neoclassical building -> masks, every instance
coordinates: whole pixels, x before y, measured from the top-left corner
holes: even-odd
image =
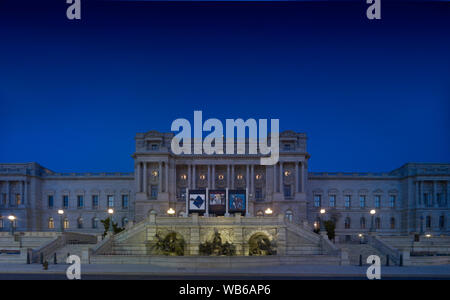
[[[280,133],[280,158],[278,164],[271,166],[260,165],[260,155],[174,155],[169,147],[174,133],[144,132],[135,136],[134,173],[63,173],[55,172],[35,163],[0,164],[0,231],[9,231],[11,224],[7,217],[12,214],[16,217],[15,226],[18,231],[58,231],[63,226],[66,230],[99,233],[104,230],[100,220],[108,217],[107,208],[114,208],[113,220],[123,226],[130,222],[139,222],[152,212],[164,216],[171,207],[177,216],[184,217],[187,213],[186,192],[192,190],[210,190],[241,189],[247,192],[247,215],[262,216],[269,207],[277,215],[284,215],[288,221],[319,226],[320,208],[326,209],[321,218],[336,220],[336,234],[341,239],[348,239],[371,230],[388,235],[403,235],[415,233],[450,234],[449,222],[450,164],[418,163],[408,163],[397,169],[384,173],[364,173],[308,172],[309,155],[306,146],[307,134],[288,131]],[[57,214],[60,209],[65,212],[61,215]],[[368,212],[375,209],[374,216]]]

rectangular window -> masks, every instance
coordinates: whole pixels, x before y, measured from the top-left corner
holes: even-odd
[[[84,206],[84,196],[80,195],[78,195],[77,198],[77,207],[79,208],[83,208]]]
[[[396,197],[395,195],[391,195],[390,198],[390,208],[395,208]]]
[[[442,195],[441,193],[437,193],[436,196],[436,200],[438,204],[440,207],[445,206],[442,204],[444,204],[442,200]]]
[[[54,197],[53,195],[49,195],[48,198],[48,208],[52,209],[54,206]]]
[[[151,146],[151,150],[155,151],[159,150],[159,145],[157,144],[152,144]]]
[[[1,205],[4,206],[8,205],[7,204],[7,195],[8,194],[4,193],[2,195]]]
[[[158,186],[156,185],[151,185],[151,195],[150,193],[151,199],[157,199],[158,195]]]
[[[92,198],[92,207],[93,209],[97,209],[98,207],[99,200],[99,196],[97,195],[93,195]]]
[[[128,195],[122,195],[122,208],[127,209],[128,207]]]
[[[18,206],[22,204],[21,198],[21,194],[17,194],[15,195],[16,197],[15,196],[16,201],[16,205]]]
[[[114,196],[112,195],[108,195],[107,198],[107,204],[108,208],[113,208],[114,206]]]
[[[377,195],[375,197],[375,202],[374,204],[375,208],[380,208],[381,206],[381,196]]]
[[[290,151],[291,149],[291,144],[284,144],[283,149],[285,151]]]
[[[255,199],[260,201],[261,200],[263,199],[262,193],[262,189],[260,188],[256,188],[255,191]]]
[[[366,196],[364,195],[360,195],[360,208],[365,208],[366,204]]]
[[[284,197],[287,198],[291,197],[291,186],[289,185],[284,185]]]
[[[336,207],[336,195],[330,195],[329,198],[329,206],[332,207]]]
[[[344,199],[345,199],[345,204],[344,202],[345,208],[350,208],[351,206],[351,197],[350,195],[346,195]]]
[[[69,197],[68,195],[64,195],[63,198],[63,208],[67,209],[68,207],[69,209]]]
[[[314,198],[314,207],[321,207],[321,195],[315,195]]]

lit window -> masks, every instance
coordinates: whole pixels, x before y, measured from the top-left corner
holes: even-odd
[[[69,220],[66,218],[65,217],[63,224],[64,229],[68,229],[69,227]]]
[[[336,195],[330,195],[329,198],[329,206],[331,207],[335,207],[336,205]]]
[[[285,213],[285,219],[289,221],[290,222],[292,222],[293,218],[293,212],[291,210],[287,210]]]
[[[242,180],[243,179],[243,175],[242,174],[238,174],[237,177],[238,180]]]
[[[377,195],[375,197],[375,202],[374,204],[375,208],[380,208],[381,206],[381,196]]]
[[[84,206],[84,196],[80,195],[78,195],[77,198],[77,207],[79,208],[83,208]]]
[[[113,208],[114,206],[114,196],[112,195],[108,195],[107,198],[107,202],[108,208]]]
[[[291,172],[288,170],[287,169],[284,173],[285,177],[286,177],[290,176]]]
[[[21,198],[21,194],[16,194],[15,197],[16,201],[16,205],[18,206],[22,204]]]
[[[361,195],[360,198],[360,208],[364,208],[366,205],[366,197],[365,195]]]
[[[54,229],[54,219],[53,218],[49,218],[48,224],[48,228],[50,229]]]
[[[390,198],[390,208],[395,208],[396,197],[395,195],[391,195]]]
[[[201,180],[205,180],[206,178],[207,177],[203,174],[201,174],[200,177]]]
[[[256,180],[260,180],[262,177],[262,175],[260,174],[256,174],[256,177],[255,175]]]
[[[218,179],[221,180],[225,179],[224,178],[224,175],[220,174],[219,176],[218,174]]]
[[[98,208],[99,198],[99,196],[97,195],[93,195],[92,198],[92,208],[94,209]]]
[[[183,174],[179,177],[183,180],[186,180],[187,179],[187,175],[185,174]]]
[[[345,208],[350,208],[351,206],[351,197],[350,195],[346,195],[345,198],[345,203],[344,201]]]
[[[321,195],[315,195],[314,198],[314,207],[321,207]]]
[[[128,195],[122,195],[122,208],[127,209],[128,207],[128,201],[129,203],[128,199]]]

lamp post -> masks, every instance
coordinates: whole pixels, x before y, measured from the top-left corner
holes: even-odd
[[[264,213],[266,213],[264,214],[269,216],[273,214],[273,210],[271,208],[267,208]]]
[[[13,215],[9,215],[8,218],[10,220],[11,234],[12,235],[14,235],[14,230],[15,228],[14,223],[16,219],[17,218]]]
[[[172,208],[170,208],[167,210],[167,214],[170,216],[174,216],[175,214],[175,210]]]
[[[370,232],[373,232],[374,230],[374,215],[376,214],[376,210],[375,209],[371,209],[373,210],[370,210],[371,218],[371,225]]]
[[[110,223],[109,230],[112,235],[113,233],[113,218],[114,210],[111,208],[109,208],[108,211],[107,211],[110,216]]]
[[[322,235],[326,234],[326,232],[324,222],[324,216],[326,212],[326,210],[322,208],[319,212],[320,212],[320,218],[319,216],[320,226],[319,224],[320,228],[320,232]]]
[[[60,209],[59,209],[57,213],[58,213],[60,221],[61,232],[64,232],[64,225],[63,220],[64,210]]]

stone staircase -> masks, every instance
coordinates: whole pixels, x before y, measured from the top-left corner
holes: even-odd
[[[362,257],[362,261],[363,265],[367,265],[367,258],[371,255],[377,255],[380,257],[382,266],[386,264],[386,256],[372,246],[368,244],[353,244],[347,243],[345,244],[336,244],[337,247],[342,250],[347,252],[349,256],[350,265],[359,265],[360,254]],[[393,261],[390,258],[390,265],[394,265]]]
[[[71,255],[76,255],[80,257],[81,260],[82,258],[82,263],[90,263],[87,261],[83,261],[83,255],[82,255],[84,251],[89,251],[89,249],[94,247],[96,245],[92,244],[68,244],[61,248],[56,251],[57,263],[60,264],[65,264],[69,253]],[[54,259],[52,254],[48,259],[49,263],[54,263]]]

